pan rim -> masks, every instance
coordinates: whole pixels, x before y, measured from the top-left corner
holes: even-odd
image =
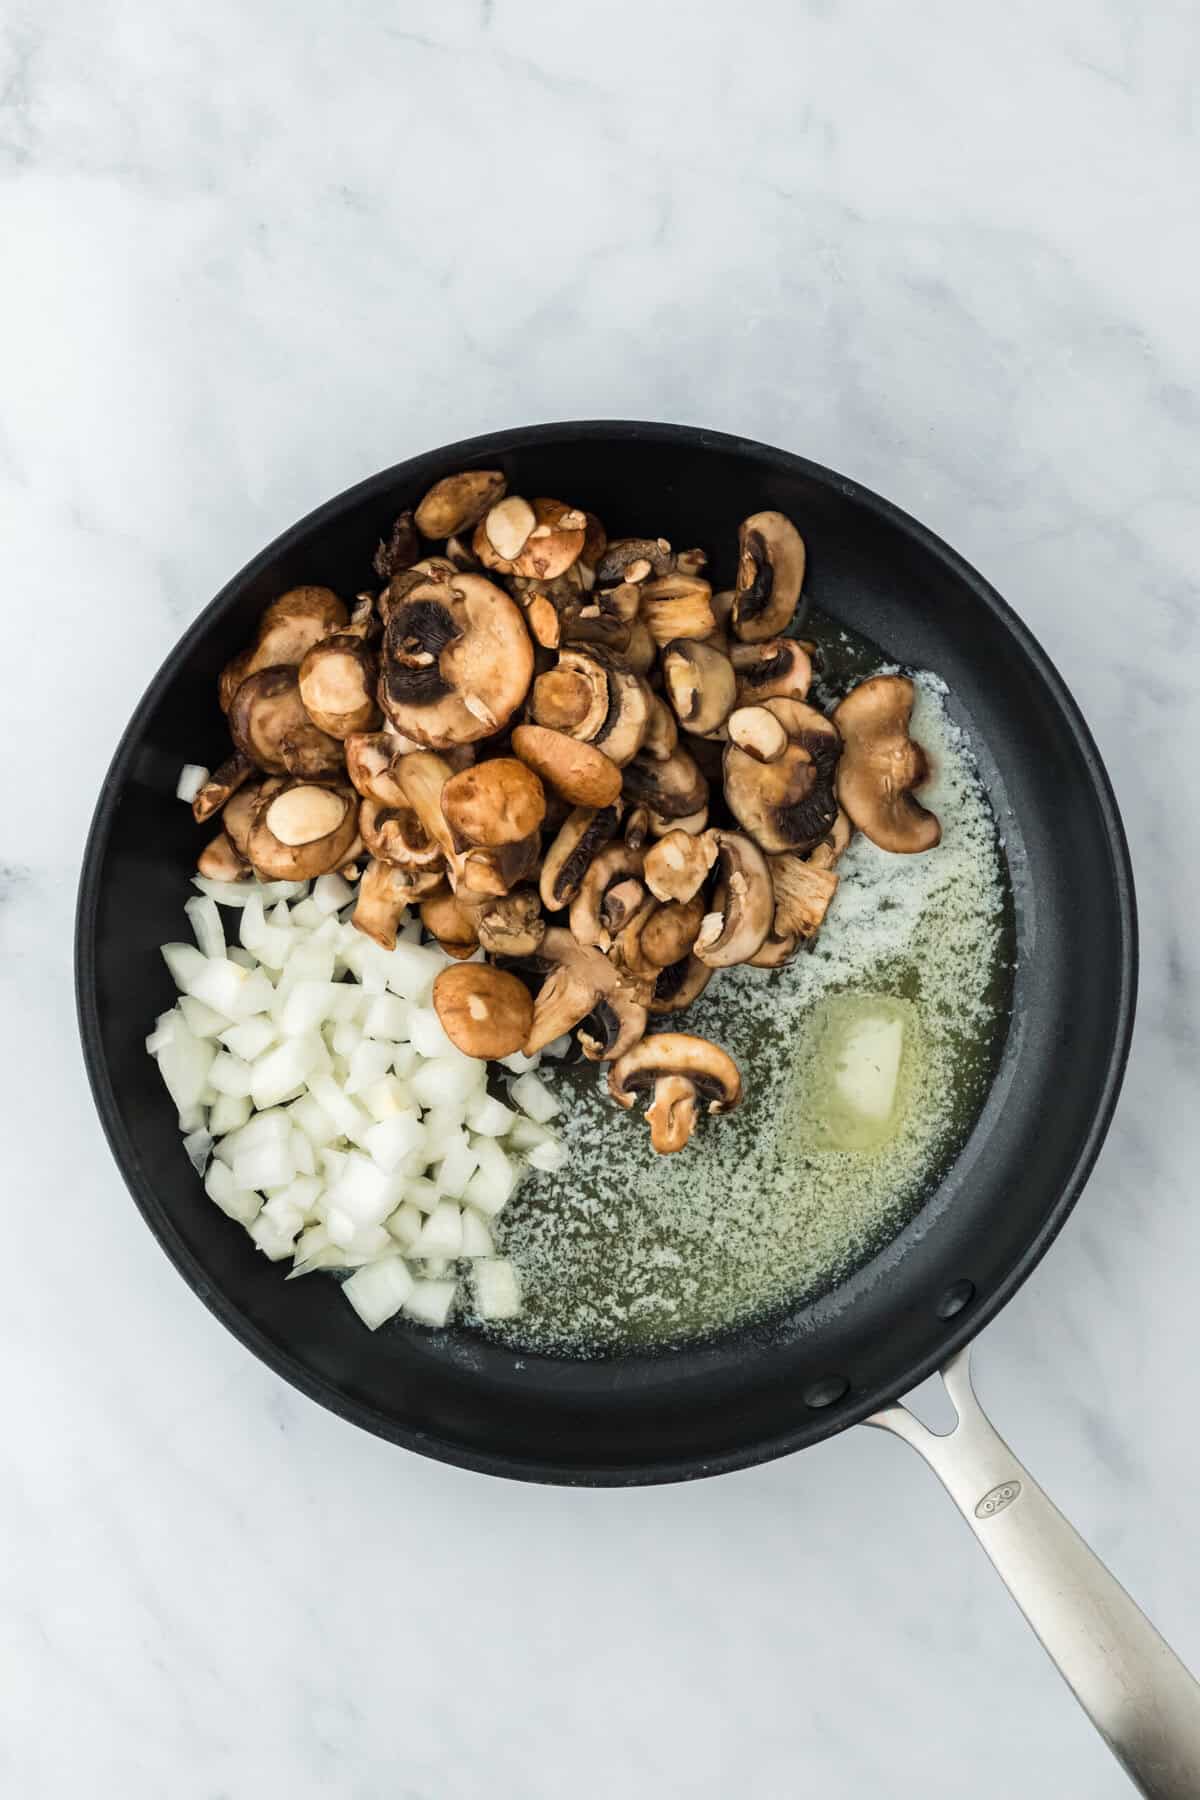
[[[775,1459],[844,1431],[919,1384],[995,1317],[1039,1264],[1068,1218],[1095,1164],[1113,1117],[1131,1045],[1137,993],[1138,933],[1132,868],[1127,839],[1107,770],[1083,715],[1053,661],[1010,606],[973,566],[929,528],[869,488],[805,457],[742,436],[667,422],[595,419],[554,421],[486,433],[425,451],[374,473],[317,506],[256,553],[213,597],[176,641],[135,705],[106,771],[84,847],[76,908],[74,957],[76,1008],[86,1073],[104,1133],[126,1186],[146,1223],[193,1293],[241,1344],[306,1396],[378,1437],[456,1467],[511,1479],[570,1486],[619,1487],[661,1484],[726,1473]],[[567,433],[578,439],[624,438],[760,458],[836,490],[918,544],[957,580],[1005,627],[1046,687],[1087,771],[1103,826],[1111,866],[1113,910],[1121,941],[1119,984],[1101,1092],[1068,1179],[1043,1222],[1000,1280],[944,1334],[940,1346],[896,1380],[854,1393],[822,1430],[797,1396],[797,1426],[711,1456],[592,1466],[471,1449],[451,1439],[403,1426],[310,1372],[290,1351],[254,1324],[213,1285],[158,1201],[122,1120],[101,1040],[96,984],[96,928],[100,869],[127,764],[140,742],[145,719],[216,618],[254,576],[293,543],[317,530],[363,499],[403,483],[414,463],[512,454],[551,442]]]

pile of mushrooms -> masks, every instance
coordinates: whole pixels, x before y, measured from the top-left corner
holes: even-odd
[[[266,609],[255,642],[222,671],[219,694],[235,749],[194,798],[197,821],[221,814],[221,830],[198,859],[210,879],[307,879],[334,870],[358,884],[353,924],[388,949],[410,909],[459,967],[443,970],[433,996],[447,1034],[468,1055],[533,1054],[574,1029],[585,1058],[608,1064],[612,1097],[625,1108],[645,1089],[654,1149],[675,1152],[689,1140],[700,1110],[728,1111],[742,1096],[738,1069],[718,1045],[669,1027],[723,967],[779,968],[815,938],[838,884],[836,866],[856,828],[886,851],[923,852],[939,842],[939,823],[914,796],[929,771],[908,730],[914,687],[903,675],[876,676],[854,688],[828,716],[810,701],[815,646],[787,634],[797,620],[805,567],[804,540],[782,512],[760,511],[741,523],[735,587],[714,593],[703,550],[674,551],[665,538],[609,538],[596,515],[556,500],[509,494],[501,471],[471,470],[439,480],[412,513],[402,513],[374,558],[380,586],[348,607],[328,587],[295,587]]]

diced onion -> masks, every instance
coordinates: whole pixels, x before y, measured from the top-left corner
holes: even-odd
[[[176,788],[176,797],[190,805],[208,780],[211,771],[203,765],[185,763],[181,769]]]
[[[503,1258],[481,1258],[471,1264],[471,1272],[477,1310],[481,1319],[492,1321],[511,1319],[519,1313],[521,1302],[520,1290],[514,1266],[510,1260]]]

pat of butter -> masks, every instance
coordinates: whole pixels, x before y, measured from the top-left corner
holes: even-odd
[[[903,1018],[894,1014],[869,1014],[854,1020],[836,1058],[833,1074],[833,1089],[839,1100],[866,1123],[885,1124],[894,1112],[904,1048],[905,1029]]]

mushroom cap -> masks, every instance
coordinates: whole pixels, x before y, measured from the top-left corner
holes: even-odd
[[[648,677],[653,669],[656,655],[656,644],[644,621],[639,618],[630,624],[628,640],[621,651],[622,658],[629,668],[644,678]]]
[[[513,494],[492,507],[477,525],[471,547],[484,566],[500,573],[550,581],[564,574],[579,558],[586,540],[587,522],[585,513],[560,501],[545,497],[529,502]]]
[[[739,527],[739,561],[731,621],[735,635],[744,642],[762,642],[784,632],[794,617],[802,589],[806,557],[804,541],[790,520],[781,512],[767,510],[749,516]]]
[[[495,847],[520,843],[540,830],[546,811],[545,791],[539,777],[523,762],[513,757],[495,757],[453,775],[444,785],[441,795],[441,809],[457,851],[473,847]]]
[[[359,882],[351,923],[358,930],[386,949],[395,949],[398,928],[410,902],[416,897],[408,871],[394,864],[372,859],[368,864]]]
[[[662,970],[655,982],[649,1009],[654,1016],[663,1016],[681,1011],[693,1002],[706,988],[714,972],[712,968],[700,960],[693,952],[679,962]]]
[[[836,726],[811,706],[785,699],[771,699],[762,705],[783,724],[789,739],[782,756],[763,764],[731,742],[724,752],[725,799],[739,824],[768,852],[811,848],[832,829],[838,811],[833,784],[842,743]]]
[[[469,962],[442,969],[433,983],[433,1004],[446,1035],[463,1054],[483,1059],[509,1056],[518,1051],[528,1035],[533,1016],[533,1003],[527,987],[514,975],[485,963]]]
[[[474,526],[505,493],[506,479],[502,471],[485,469],[460,472],[441,478],[424,496],[415,511],[415,525],[425,538],[437,540],[450,538]]]
[[[755,643],[734,645],[729,653],[738,678],[738,705],[751,705],[776,696],[804,700],[812,684],[812,660],[807,650],[796,639],[776,637]]]
[[[641,747],[650,719],[653,697],[642,679],[601,649],[568,645],[560,653],[556,665],[534,679],[529,710],[532,721],[602,750],[619,767],[628,762]]]
[[[339,773],[343,765],[341,743],[314,725],[303,704],[296,665],[262,668],[240,683],[228,713],[229,728],[237,749],[255,766],[270,773],[314,777]]]
[[[382,731],[351,733],[343,740],[347,773],[352,784],[362,797],[372,799],[384,806],[404,805],[404,794],[392,766],[401,752],[392,736]]]
[[[715,831],[710,834],[718,849],[719,873],[711,910],[706,913],[693,947],[700,960],[714,967],[729,967],[746,961],[759,949],[770,930],[774,913],[774,896],[766,860],[757,844],[743,833]]]
[[[834,711],[834,718],[846,744],[837,777],[837,797],[852,823],[880,848],[894,853],[919,853],[936,847],[942,835],[938,819],[915,799],[912,790],[928,779],[928,763],[924,750],[908,733],[915,692],[912,681],[900,674],[871,677],[850,692]]]
[[[641,754],[626,766],[623,775],[623,788],[627,800],[645,805],[659,818],[680,819],[702,811],[708,804],[708,785],[694,758],[682,748],[678,748],[668,757],[660,760]]]
[[[641,619],[656,644],[661,648],[675,639],[697,639],[706,637],[716,629],[717,623],[711,605],[712,588],[709,582],[697,575],[674,573],[644,581],[641,588]]]
[[[664,761],[673,755],[678,745],[678,728],[675,712],[660,695],[652,695],[653,702],[642,749],[644,755],[657,761]]]
[[[222,824],[226,834],[240,855],[247,858],[249,835],[255,811],[261,798],[277,791],[283,784],[281,777],[259,776],[240,787],[227,802],[222,813]]]
[[[379,692],[380,703],[395,727],[406,736],[433,749],[474,742],[503,728],[525,698],[533,673],[533,647],[518,605],[502,590],[482,576],[461,573],[448,564],[427,575],[411,570],[387,589],[387,618]]]
[[[736,1064],[725,1050],[703,1038],[684,1033],[668,1032],[647,1036],[613,1063],[609,1077],[610,1095],[625,1108],[631,1107],[637,1094],[652,1088],[655,1096],[647,1113],[653,1147],[662,1154],[681,1149],[689,1140],[701,1102],[711,1114],[728,1111],[737,1105],[742,1097],[741,1077]]]
[[[381,581],[387,582],[414,563],[420,555],[420,548],[412,510],[404,510],[397,515],[386,539],[380,540],[373,558],[374,571]]]
[[[676,965],[691,953],[705,916],[704,898],[698,893],[686,901],[670,901],[656,906],[642,925],[639,937],[639,950],[644,961],[659,970]]]
[[[489,955],[517,958],[526,958],[535,954],[545,935],[546,924],[541,915],[538,892],[532,888],[518,888],[510,894],[488,900],[477,911],[478,942]]]
[[[698,894],[717,858],[718,846],[714,832],[695,835],[676,829],[661,836],[645,854],[643,873],[647,887],[661,901],[689,901]]]
[[[437,941],[444,952],[454,958],[464,960],[473,954],[479,943],[476,908],[465,905],[450,889],[446,888],[421,899],[419,909],[422,925]]]
[[[348,608],[331,589],[319,586],[301,586],[287,591],[268,606],[261,616],[255,643],[227,664],[220,677],[219,696],[223,712],[228,712],[238,688],[245,679],[263,669],[284,666],[298,667],[308,650],[322,638],[345,627],[349,620]]]
[[[316,783],[300,776],[278,784],[270,793],[260,793],[248,834],[246,855],[258,876],[268,880],[307,880],[335,869],[343,863],[358,834],[358,797],[347,783]]]
[[[313,723],[333,738],[344,739],[353,732],[368,732],[379,724],[380,714],[375,695],[379,660],[360,636],[335,632],[309,649],[299,667],[299,688],[304,707]]]
[[[223,828],[205,847],[197,860],[197,872],[210,881],[235,882],[251,878],[253,872],[249,863],[236,848]]]
[[[253,765],[249,758],[236,751],[218,766],[199,789],[192,802],[193,815],[197,823],[203,823],[226,805],[253,773]]]
[[[515,754],[572,805],[599,808],[611,806],[621,792],[621,771],[603,752],[586,743],[580,743],[563,733],[535,724],[522,724],[512,732],[512,747]]]
[[[671,640],[662,651],[661,663],[666,690],[681,724],[690,732],[700,736],[715,731],[724,723],[734,705],[736,693],[736,677],[731,662],[717,649],[706,643],[685,638]]]
[[[643,987],[624,978],[600,950],[579,944],[572,934],[559,927],[548,928],[536,955],[537,966],[547,973],[534,1002],[532,1023],[523,1048],[531,1056],[587,1018],[594,1017],[605,1035],[603,1040],[584,1041],[583,1047],[590,1060],[608,1060],[620,1054],[644,1032],[647,1016]]]
[[[602,808],[576,807],[568,814],[545,854],[539,881],[539,891],[542,903],[549,912],[559,910],[572,902],[595,854],[617,834],[619,813],[614,805]]]
[[[757,761],[770,762],[778,760],[786,750],[789,738],[783,723],[764,705],[752,704],[736,707],[730,714],[726,723],[729,741]]]
[[[409,870],[442,869],[444,854],[439,844],[429,837],[415,809],[404,799],[398,805],[385,807],[373,798],[360,800],[358,811],[358,826],[364,845],[372,856]]]
[[[633,566],[644,561],[648,564],[646,575],[664,576],[674,571],[675,561],[669,542],[664,538],[626,537],[611,540],[596,564],[596,576],[599,583],[620,582],[644,577],[632,577],[629,572]]]
[[[778,938],[809,939],[819,930],[839,883],[839,877],[830,870],[815,865],[795,853],[785,853],[769,857],[768,862],[774,895],[773,935]]]

